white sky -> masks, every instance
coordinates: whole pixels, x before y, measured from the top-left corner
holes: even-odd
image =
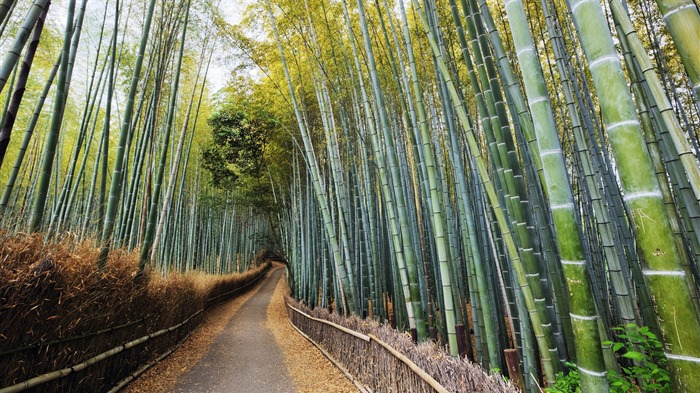
[[[211,93],[214,93],[223,87],[231,76],[231,71],[236,64],[227,64],[226,58],[218,58],[212,65],[210,72],[209,83]],[[219,8],[225,16],[227,21],[232,24],[236,24],[240,23],[244,11],[253,0],[223,0]]]
[[[221,51],[221,53],[215,53],[208,79],[209,89],[212,94],[224,87],[231,76],[231,72],[236,65],[231,52]],[[256,0],[220,0],[219,7],[228,22],[232,24],[240,24],[244,10]],[[65,25],[67,0],[53,0],[49,14],[47,25],[54,26],[60,33]],[[86,17],[95,20],[101,20],[105,5],[113,6],[114,0],[88,0]],[[15,31],[0,40],[1,58],[5,55],[7,45],[11,41],[6,38],[14,38]],[[15,18],[23,18],[30,3],[24,4],[20,0],[20,6],[13,16]],[[76,64],[77,79],[88,70],[83,68],[88,65]],[[90,33],[84,35],[81,41],[81,47],[90,46]],[[106,22],[111,26],[111,19]],[[78,5],[82,2],[78,0]]]

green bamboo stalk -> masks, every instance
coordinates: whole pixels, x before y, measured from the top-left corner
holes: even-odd
[[[401,279],[409,326],[416,329],[420,338],[426,337],[424,315],[421,305],[416,266],[417,260],[408,225],[408,215],[403,188],[400,183],[400,176],[397,157],[384,99],[384,94],[380,85],[374,54],[368,29],[363,5],[358,0],[357,5],[368,68],[370,73],[370,83],[373,94],[373,101],[379,129],[377,130],[371,120],[367,122],[371,142],[374,152],[374,158],[377,162],[385,200],[390,228],[391,238],[398,269],[397,273]],[[364,82],[360,81],[366,115],[371,114],[364,87]],[[355,57],[358,78],[362,79],[355,48],[351,40]],[[350,25],[345,2],[343,3],[349,29]],[[382,142],[386,145],[381,147]]]
[[[483,158],[480,153],[480,149],[473,132],[469,118],[464,107],[460,105],[457,109],[458,118],[466,135],[469,149],[474,159],[479,176],[495,214],[506,245],[511,262],[516,271],[516,275],[521,287],[536,336],[547,381],[554,384],[558,362],[550,356],[549,347],[543,331],[532,292],[527,283],[526,275],[519,257],[518,250],[514,240],[504,213],[500,205],[498,196],[489,175]],[[445,79],[451,98],[457,102],[461,99],[452,81],[449,70],[441,56],[440,51],[432,34],[428,35],[433,54],[438,64],[439,70]],[[425,14],[417,0],[413,0],[414,5],[426,30],[429,31],[429,26]]]
[[[636,32],[628,14],[620,0],[610,0],[611,9],[623,32],[637,61],[660,113],[663,122],[670,135],[672,141],[688,177],[696,199],[700,201],[700,170],[689,142],[671,105],[660,80],[641,41]],[[668,16],[669,19],[676,20],[681,16],[677,13],[692,14],[693,10],[689,9],[688,4],[676,4],[677,12]],[[697,16],[697,8],[694,8],[695,13]],[[696,48],[700,52],[700,45]],[[698,62],[697,58],[691,60]],[[700,72],[700,62],[699,64],[698,72]]]
[[[657,0],[656,2],[663,17],[683,63],[688,76],[693,86],[692,87],[696,100],[700,97],[700,43],[697,38],[700,37],[700,12],[696,3],[691,0]]]
[[[632,213],[632,219],[637,228],[635,235],[638,247],[645,263],[643,273],[654,299],[663,338],[666,343],[666,354],[673,374],[672,383],[679,392],[700,384],[700,342],[694,338],[700,333],[700,324],[691,299],[686,276],[681,264],[652,164],[647,151],[632,99],[622,72],[620,60],[613,46],[612,38],[599,3],[589,0],[580,0],[575,2],[568,2],[571,8],[575,25],[598,93],[600,104],[610,143],[616,161],[625,202]]]
[[[201,62],[195,80],[193,89],[190,98],[188,108],[186,112],[179,138],[178,145],[175,151],[175,156],[171,165],[171,170],[161,212],[158,221],[156,232],[154,237],[150,259],[152,264],[156,262],[157,251],[164,228],[166,215],[170,208],[172,196],[176,181],[177,174],[179,170],[181,158],[192,109],[196,91],[196,87],[199,81],[203,62]],[[187,28],[189,13],[189,9],[190,3],[188,2],[183,30],[181,49],[184,48],[184,40]],[[204,46],[206,49],[206,40]]]
[[[568,290],[579,372],[581,376],[581,386],[583,391],[609,391],[605,368],[598,329],[596,309],[587,264],[587,257],[584,252],[574,201],[559,138],[550,103],[544,77],[521,0],[505,0],[504,2],[517,55],[532,116],[544,172],[545,184],[552,213],[562,267]]]
[[[98,266],[101,270],[105,267],[108,254],[110,250],[112,234],[114,230],[116,215],[123,182],[122,177],[125,171],[124,164],[124,153],[133,115],[134,104],[142,69],[143,61],[152,22],[155,5],[155,0],[151,0],[144,21],[144,25],[140,43],[139,50],[134,68],[128,96],[123,114],[119,137],[119,143],[117,149],[109,196],[101,238],[102,247],[98,261]]]
[[[350,38],[357,77],[366,119],[366,130],[369,134],[379,176],[381,188],[388,224],[389,237],[391,241],[392,253],[392,260],[396,262],[398,276],[401,281],[401,287],[410,327],[421,331],[418,335],[423,338],[424,328],[419,329],[419,324],[415,317],[416,313],[421,311],[419,299],[414,298],[415,292],[411,292],[411,280],[408,273],[406,256],[405,252],[409,251],[410,243],[402,246],[402,236],[406,235],[405,228],[401,226],[400,221],[397,217],[401,212],[394,203],[395,195],[390,186],[389,176],[386,167],[386,163],[381,145],[382,139],[377,136],[375,125],[375,119],[371,119],[370,101],[365,86],[360,66],[358,52],[354,41],[355,37],[350,20],[346,2],[343,2],[343,11]],[[364,148],[362,154],[362,160],[366,163],[368,155]],[[368,191],[373,185],[366,176],[365,181]],[[374,207],[373,197],[371,192],[366,196]],[[376,206],[382,206],[381,202],[377,201]],[[378,110],[374,111],[376,117]]]
[[[10,75],[16,66],[20,56],[27,41],[30,37],[33,30],[36,24],[50,0],[35,0],[25,18],[16,36],[11,48],[0,66],[0,93],[4,88]],[[68,34],[73,32],[71,31],[64,36],[70,41],[70,37]],[[70,25],[72,28],[72,19]]]
[[[6,18],[9,18],[10,15],[12,10],[16,4],[17,0],[2,0],[0,3],[0,24],[5,22]]]
[[[71,49],[71,39],[73,36],[73,22],[76,0],[71,0],[68,7],[66,27],[64,34],[64,39],[61,64],[58,76],[57,86],[52,115],[51,123],[44,151],[42,165],[41,174],[37,188],[37,194],[34,200],[33,209],[29,230],[31,232],[36,232],[40,230],[46,205],[58,139],[59,134],[62,124],[63,116],[65,109],[66,94],[68,87],[67,82],[69,78],[68,72]],[[40,0],[36,1],[34,6],[36,6]],[[0,76],[0,85],[2,80]]]
[[[21,65],[17,82],[8,107],[4,112],[2,126],[0,129],[0,167],[1,169],[9,142],[19,108],[26,90],[26,86],[33,62],[43,29],[46,16],[52,2],[48,1],[45,6],[37,21],[28,47]],[[5,0],[0,6],[0,20],[5,20],[3,13],[11,0]]]
[[[67,212],[70,200],[70,192],[72,188],[77,188],[79,179],[74,181],[77,164],[85,140],[85,136],[97,101],[101,102],[103,89],[102,83],[105,70],[108,62],[104,62],[98,78],[97,84],[95,84],[95,78],[99,64],[98,60],[102,49],[102,41],[107,14],[107,7],[104,13],[94,63],[87,91],[87,97],[81,118],[81,122],[78,133],[78,137],[76,142],[60,194],[56,195],[56,209],[53,211],[49,225],[49,232],[54,228],[59,231],[67,217]],[[74,61],[77,52],[76,48],[79,41],[79,36],[74,33],[72,56]],[[81,22],[76,25],[76,33],[79,33]],[[84,8],[81,8],[81,15],[84,15]]]
[[[277,40],[278,48],[289,90],[290,97],[294,108],[298,126],[302,134],[306,156],[317,202],[320,206],[326,231],[330,242],[332,255],[338,280],[340,284],[340,291],[343,295],[341,298],[347,306],[345,309],[351,312],[355,312],[356,308],[355,300],[350,289],[346,270],[344,265],[339,247],[335,229],[331,220],[327,199],[323,188],[320,181],[319,172],[312,144],[301,114],[294,89],[276,24],[275,19],[270,2],[266,0],[267,11]]]

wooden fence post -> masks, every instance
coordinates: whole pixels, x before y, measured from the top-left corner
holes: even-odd
[[[504,353],[507,365],[509,377],[514,384],[519,387],[521,391],[525,391],[524,381],[520,367],[519,361],[519,357],[516,349],[505,349]]]

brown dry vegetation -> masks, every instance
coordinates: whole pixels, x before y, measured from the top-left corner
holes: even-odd
[[[111,253],[106,269],[100,273],[95,269],[99,251],[92,243],[69,240],[47,244],[38,236],[0,234],[0,387],[8,386],[42,374],[74,365],[105,351],[164,328],[176,325],[207,305],[207,300],[253,281],[269,264],[243,274],[213,277],[200,274],[174,274],[164,278],[156,274],[146,274],[137,279],[138,254],[116,250]],[[180,340],[199,323],[200,315],[176,331],[161,336],[57,381],[41,386],[34,391],[105,391],[138,367],[156,357]],[[129,326],[98,335],[89,334],[125,324]],[[83,337],[76,340],[52,343],[76,337]]]

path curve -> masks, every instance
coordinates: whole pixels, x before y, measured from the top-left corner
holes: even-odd
[[[173,391],[180,393],[190,393],[259,392],[263,393],[296,392],[295,386],[288,374],[284,361],[283,354],[270,330],[266,327],[267,311],[272,295],[285,269],[278,268],[269,275],[258,292],[246,302],[230,320],[223,331],[212,344],[205,356],[181,378]]]

